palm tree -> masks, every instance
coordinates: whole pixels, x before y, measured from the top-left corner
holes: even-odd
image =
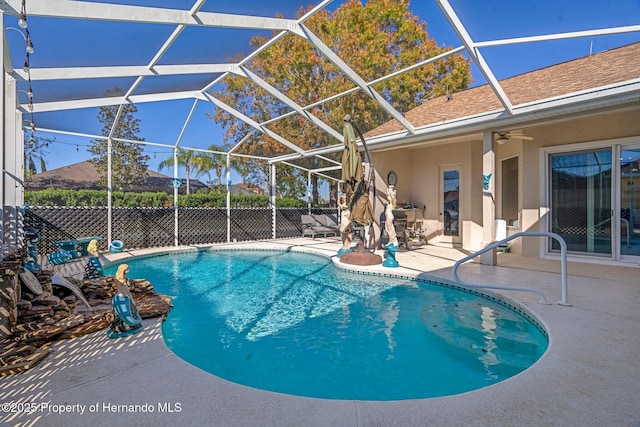
[[[185,167],[186,175],[186,194],[190,194],[190,174],[194,165],[192,164],[193,154],[192,150],[179,149],[178,152],[177,159],[178,165],[182,165]],[[172,154],[171,157],[159,163],[158,168],[158,172],[162,171],[166,167],[170,167],[174,165],[174,157]]]
[[[208,178],[207,185],[211,185],[212,181],[210,171],[217,166],[214,159],[211,157],[211,153],[202,152],[193,157],[192,162],[196,171],[196,177],[199,177],[206,174]]]
[[[215,153],[202,152],[193,159],[193,163],[198,171],[196,177],[205,174],[209,177],[209,183],[211,180],[210,170],[214,169],[216,170],[217,184],[221,186],[222,169],[226,167],[226,155],[219,152],[226,152],[229,147],[214,145],[208,146],[208,150],[218,152]]]

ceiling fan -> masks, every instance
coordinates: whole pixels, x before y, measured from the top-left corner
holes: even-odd
[[[501,145],[507,142],[511,139],[520,140],[532,140],[535,138],[525,135],[522,130],[514,130],[516,131],[499,132],[495,133],[496,137],[495,141],[500,145]]]

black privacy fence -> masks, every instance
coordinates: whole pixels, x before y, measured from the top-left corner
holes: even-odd
[[[226,208],[179,207],[177,213],[177,232],[179,245],[211,244],[238,241],[236,242],[273,239],[275,226],[275,239],[302,237],[301,215],[309,214],[308,208],[276,208],[274,217],[272,208],[231,208],[228,216]],[[93,237],[103,237],[98,246],[100,250],[108,250],[108,207],[79,207],[49,206],[35,207],[31,206],[24,210],[24,227],[33,227],[42,239],[38,244],[38,253],[47,254],[59,249],[54,242]],[[127,249],[137,249],[168,246],[173,246],[175,242],[176,211],[172,208],[141,208],[119,207],[112,209],[112,240],[121,240]],[[337,209],[327,208],[311,208],[311,214],[338,214]]]

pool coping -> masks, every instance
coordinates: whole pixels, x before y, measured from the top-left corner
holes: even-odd
[[[84,425],[93,422],[103,425],[120,425],[133,422],[143,425],[172,425],[176,423],[243,426],[266,425],[282,426],[457,425],[537,426],[544,425],[640,425],[640,409],[637,404],[640,386],[640,342],[636,337],[640,326],[638,269],[615,269],[590,272],[582,265],[569,269],[570,291],[573,307],[538,304],[533,295],[498,292],[503,296],[514,299],[540,319],[549,333],[549,349],[535,365],[512,378],[482,389],[448,397],[387,402],[347,401],[306,398],[258,390],[225,381],[184,362],[167,349],[160,332],[160,321],[145,321],[143,332],[118,341],[108,340],[103,332],[56,344],[52,355],[33,370],[21,375],[0,381],[1,399],[75,404],[108,403],[149,403],[160,406],[153,412],[110,412],[10,414],[0,420],[38,425]],[[545,266],[536,270],[528,266],[529,260],[505,257],[514,267],[490,267],[473,263],[465,266],[464,275],[500,284],[514,279],[538,287],[546,294],[559,295],[558,274]],[[398,261],[409,269],[444,278],[450,277],[452,261],[443,256],[413,251],[397,254]],[[296,239],[289,241],[267,243],[275,246],[290,245],[333,253],[340,246],[336,239]],[[169,404],[180,403],[180,411],[167,412]]]

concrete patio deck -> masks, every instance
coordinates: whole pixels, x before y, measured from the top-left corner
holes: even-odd
[[[24,374],[0,380],[0,400],[3,404],[0,422],[17,426],[117,426],[131,424],[143,426],[194,425],[221,426],[631,426],[640,426],[640,268],[569,263],[569,308],[554,303],[561,298],[559,262],[524,258],[509,253],[499,255],[498,268],[469,262],[459,269],[461,277],[471,282],[524,285],[540,289],[553,305],[541,305],[534,294],[509,291],[501,292],[519,302],[537,316],[550,334],[549,350],[534,366],[513,378],[486,388],[454,396],[418,400],[383,402],[328,400],[298,397],[259,390],[232,383],[205,372],[179,359],[163,343],[160,320],[146,321],[144,329],[138,334],[120,340],[109,340],[103,332],[55,344],[52,353],[34,369]],[[454,249],[425,246],[413,251],[399,251],[397,257],[403,274],[425,274],[450,279],[453,262],[465,254]],[[273,242],[242,244],[251,247],[295,248],[333,255],[339,247],[337,238],[280,240]],[[32,413],[24,411],[11,412],[10,402],[37,405]],[[108,255],[113,260],[149,253],[153,250]]]

